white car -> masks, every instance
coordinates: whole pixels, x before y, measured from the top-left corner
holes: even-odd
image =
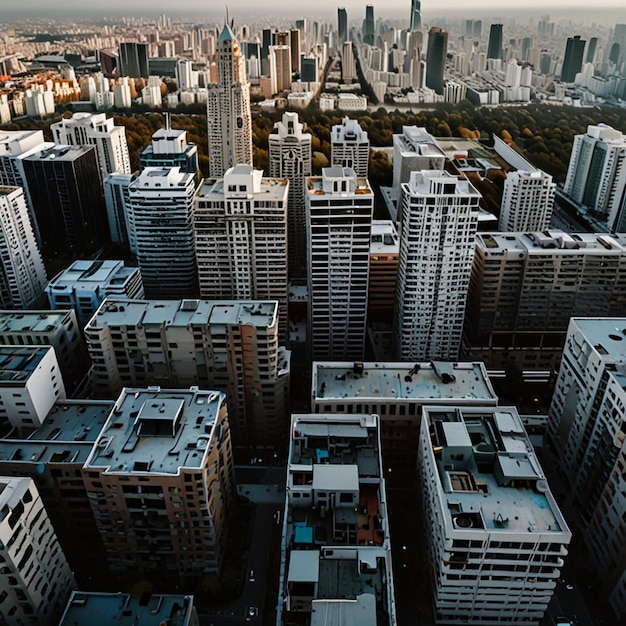
[[[258,607],[253,606],[249,606],[247,612],[246,621],[250,621],[258,617]]]

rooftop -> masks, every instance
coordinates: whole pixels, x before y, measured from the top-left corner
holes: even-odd
[[[219,411],[226,398],[225,394],[215,391],[204,391],[193,387],[188,390],[132,389],[123,389],[84,467],[99,467],[110,473],[125,473],[178,474],[181,467],[200,468],[203,464],[205,456],[221,435],[221,425],[216,428]]]
[[[56,161],[71,162],[81,157],[90,152],[95,150],[94,146],[75,146],[51,144],[46,143],[44,148],[34,152],[24,158],[31,161],[35,160],[44,161]]]
[[[385,253],[389,254],[399,253],[399,241],[397,231],[393,221],[389,220],[372,220],[371,229],[371,237],[370,254],[377,254]]]
[[[250,193],[256,201],[262,201],[279,202],[285,200],[286,196],[288,180],[281,178],[269,178],[263,176],[260,180],[260,185],[258,189],[253,191],[252,185],[248,186],[246,193]],[[224,178],[214,179],[207,178],[203,180],[196,193],[197,200],[223,200],[225,196]],[[247,172],[241,169],[236,169],[241,166],[237,166],[229,173],[239,176],[246,176]]]
[[[20,347],[4,346],[0,348],[0,386],[6,386],[11,387],[17,384],[26,383],[29,378],[39,365],[48,352],[54,348],[48,347]]]
[[[441,150],[433,136],[428,133],[425,128],[414,126],[403,126],[403,130],[402,134],[393,135],[394,146],[404,153],[411,153],[411,152],[425,156],[445,157],[444,152]]]
[[[552,229],[541,232],[521,233],[489,233],[477,235],[477,247],[487,249],[492,253],[510,250],[528,251],[532,253],[550,253],[558,251],[560,254],[577,253],[582,250],[605,254],[611,251],[617,254],[626,254],[626,243],[613,235],[598,233],[566,233],[557,229]]]
[[[570,325],[575,324],[579,331],[584,336],[585,340],[593,346],[595,351],[602,356],[605,361],[618,363],[626,368],[626,318],[572,318]]]
[[[53,331],[65,323],[70,312],[66,310],[48,311],[38,310],[20,311],[0,311],[0,333],[17,333],[21,332],[36,333],[45,333]]]
[[[92,260],[77,260],[67,268],[50,281],[50,285],[57,289],[70,288],[76,283],[109,284],[122,283],[133,273],[137,271],[137,268],[125,268],[123,261],[113,260],[96,261]]]
[[[337,400],[345,398],[396,400],[428,400],[432,399],[453,401],[461,398],[486,401],[495,403],[497,399],[482,362],[456,363],[435,361],[427,363],[371,362],[359,363],[337,362],[314,362],[313,367],[313,396],[316,403],[325,400]]]

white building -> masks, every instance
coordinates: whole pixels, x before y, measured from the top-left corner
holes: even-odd
[[[351,41],[348,41],[343,44],[341,54],[341,67],[342,79],[347,82],[351,82],[352,80],[357,78],[356,65]]]
[[[283,178],[264,178],[262,170],[254,170],[251,165],[238,165],[231,168],[218,180],[207,179],[199,188],[195,198],[193,222],[200,292],[202,298],[248,300],[246,299],[277,300],[279,305],[281,339],[286,340],[287,326],[288,273],[287,262],[287,213],[288,181]]]
[[[192,221],[195,178],[193,174],[181,172],[179,167],[166,168],[148,167],[141,172],[129,186],[127,221],[129,240],[132,249],[136,249],[137,259],[141,272],[147,298],[166,298],[194,297],[197,287],[197,275]]]
[[[40,304],[47,279],[44,264],[35,237],[23,189],[19,187],[0,187],[0,255],[2,262],[0,269],[0,307],[4,309],[25,309],[35,307]]]
[[[107,260],[100,261],[86,260],[76,260],[66,269],[61,272],[47,284],[46,291],[50,306],[54,310],[74,309],[81,327],[86,324],[106,297],[117,296],[139,299],[143,299],[144,293],[140,270],[136,267],[126,267],[123,261]]]
[[[131,174],[130,161],[126,138],[125,126],[116,126],[113,118],[107,118],[105,113],[94,114],[79,112],[50,126],[55,144],[62,144],[80,146],[92,145],[96,146],[102,181],[110,174],[114,173]]]
[[[445,160],[445,154],[439,147],[434,137],[427,132],[425,128],[414,126],[403,126],[401,134],[393,134],[393,187],[400,195],[400,188],[403,183],[409,183],[411,172],[423,170],[434,170],[443,171]]]
[[[13,427],[30,429],[41,426],[54,403],[66,397],[65,388],[53,347],[33,346],[2,346],[0,350],[0,418],[7,419]]]
[[[327,624],[360,624],[364,626],[396,626],[396,618],[389,524],[383,466],[381,456],[378,415],[294,415],[291,420],[285,511],[283,519],[277,624],[307,623],[316,626]]]
[[[56,626],[59,614],[64,607],[72,587],[77,586],[33,479],[23,477],[0,477],[0,558],[3,566],[0,570],[0,620],[9,626],[31,625],[36,626]]]
[[[274,178],[285,178],[289,180],[288,203],[288,245],[289,277],[290,281],[303,282],[306,277],[306,248],[307,250],[305,199],[305,178],[311,175],[311,134],[304,131],[304,126],[299,121],[298,114],[294,112],[285,112],[281,121],[275,123],[273,133],[269,135],[269,177]]]
[[[110,233],[111,241],[115,243],[128,244],[129,242],[126,214],[129,196],[129,185],[135,177],[131,174],[127,174],[113,173],[105,178],[103,182],[104,196]],[[132,251],[136,253],[136,248]]]
[[[542,231],[549,227],[553,208],[556,185],[550,175],[537,168],[532,171],[518,170],[508,173],[505,180],[498,229],[503,232],[517,232]]]
[[[624,199],[626,191],[626,135],[604,124],[588,126],[586,135],[575,135],[572,150],[564,190],[575,202],[588,208],[596,218],[605,223],[610,232],[623,232],[626,228],[626,203]]]
[[[540,623],[551,599],[568,551],[571,533],[553,497],[520,418],[515,407],[469,408],[424,407],[423,412],[418,463],[418,483],[421,489],[431,575],[436,623],[442,625],[530,624],[535,626]]]
[[[367,108],[367,97],[351,93],[340,93],[338,96],[337,105],[337,109],[344,111],[365,111]]]
[[[579,514],[577,521],[589,556],[587,563],[589,578],[596,580],[604,598],[608,600],[618,619],[623,619],[626,612],[626,572],[623,567],[626,549],[623,539],[626,528],[626,494],[623,488],[626,463],[626,438],[624,420],[626,405],[626,318],[571,318],[561,364],[549,416],[548,436],[551,456],[567,487],[565,491],[568,501]]]
[[[460,347],[467,294],[474,251],[480,193],[464,178],[437,171],[412,172],[410,182],[402,184],[401,207],[400,257],[396,297],[396,312],[394,322],[394,347],[399,358],[410,360],[426,360],[433,359],[456,360]]]
[[[217,43],[217,83],[209,84],[207,104],[209,171],[212,177],[221,177],[230,168],[238,164],[252,164],[252,138],[249,83],[246,78],[245,67],[245,59],[239,43],[229,26],[225,24]]]
[[[363,131],[357,120],[344,117],[341,124],[333,126],[331,130],[331,164],[333,167],[352,168],[358,177],[367,178],[368,173],[369,153],[369,148],[370,144],[367,132]]]
[[[352,168],[331,167],[323,169],[321,177],[308,177],[306,194],[308,255],[309,327],[308,337],[311,343],[311,353],[314,359],[362,359],[365,343],[371,221],[373,213],[374,195],[367,179],[357,176]]]
[[[182,91],[194,89],[198,88],[198,71],[193,71],[193,63],[191,59],[181,58],[176,61],[176,79],[178,90]]]
[[[114,97],[114,106],[121,109],[130,108],[132,104],[132,100],[130,86],[128,81],[128,77],[123,77],[121,83],[115,85],[113,93]]]

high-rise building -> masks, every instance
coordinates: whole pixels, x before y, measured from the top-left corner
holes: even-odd
[[[417,31],[422,28],[421,7],[421,0],[411,0],[411,8],[409,30],[411,32]]]
[[[75,146],[85,146],[92,145],[96,147],[102,180],[112,173],[130,174],[131,170],[125,130],[125,126],[116,126],[113,118],[107,118],[105,113],[92,114],[79,112],[73,114],[72,118],[65,118],[50,126],[54,143]]]
[[[94,253],[108,240],[107,214],[103,199],[102,183],[95,146],[66,146],[45,143],[34,151],[22,156],[21,162],[36,221],[44,259],[55,257],[65,258]]]
[[[561,365],[549,414],[548,439],[550,443],[550,457],[567,487],[564,491],[566,500],[577,513],[575,519],[587,553],[587,580],[596,582],[601,598],[609,603],[616,615],[616,623],[623,620],[626,613],[626,572],[623,565],[626,554],[626,546],[621,538],[626,524],[622,513],[626,508],[626,495],[621,487],[626,459],[624,428],[624,407],[626,403],[624,376],[626,369],[626,319],[622,316],[613,318],[571,318]]]
[[[25,477],[0,477],[0,509],[4,513],[0,517],[0,558],[3,566],[0,572],[0,597],[0,620],[7,625],[36,624],[43,626],[56,626],[59,615],[65,605],[72,587],[76,586],[72,572],[59,543],[54,529],[33,480]]]
[[[365,340],[371,221],[373,213],[374,196],[367,179],[358,177],[353,169],[334,167],[323,169],[321,177],[308,177],[306,195],[307,217],[309,313],[308,317],[311,352],[314,359],[359,360],[363,358]]]
[[[374,6],[369,4],[366,7],[366,12],[365,19],[363,23],[362,32],[363,42],[373,46],[375,42],[375,29]]]
[[[159,129],[152,135],[151,145],[146,147],[140,154],[140,168],[144,169],[148,167],[179,167],[181,172],[196,175],[198,171],[198,160],[197,145],[187,142],[187,131],[178,129],[171,129],[170,114],[165,113],[165,128]]]
[[[393,134],[393,188],[399,192],[402,184],[410,182],[411,172],[425,170],[434,170],[443,171],[446,157],[433,136],[428,133],[424,127],[410,126],[402,126],[402,134]],[[402,218],[398,214],[398,219]]]
[[[193,70],[193,63],[191,59],[185,58],[179,58],[176,63],[176,79],[178,90],[190,90],[198,87],[198,72]]]
[[[368,173],[369,155],[369,148],[370,144],[367,132],[362,129],[357,119],[351,119],[346,116],[342,120],[341,124],[334,125],[331,130],[331,167],[348,168],[353,169],[357,176],[361,178],[367,178]]]
[[[503,24],[493,24],[490,26],[490,30],[487,53],[487,59],[503,60]]]
[[[42,303],[43,290],[47,280],[45,268],[36,242],[28,211],[23,189],[19,187],[0,187],[0,257],[2,261],[0,268],[0,308],[5,309],[24,309],[33,308]]]
[[[239,43],[228,24],[225,24],[217,43],[217,83],[209,84],[207,103],[209,171],[212,177],[221,177],[230,168],[238,164],[252,164],[252,138],[249,84],[246,77],[245,66],[245,58],[241,51]]]
[[[626,135],[603,123],[596,126],[588,125],[586,135],[575,135],[564,187],[564,192],[577,203],[591,209],[595,218],[604,223],[610,232],[623,232],[626,226]]]
[[[306,281],[307,241],[306,236],[305,179],[311,175],[311,134],[304,131],[304,126],[299,121],[298,114],[294,112],[285,112],[281,121],[275,123],[273,133],[269,135],[269,178],[286,178],[289,182],[287,209],[288,213],[288,272],[289,280],[299,283]]]
[[[437,27],[431,27],[428,38],[426,66],[426,86],[434,90],[437,94],[442,95],[444,88],[444,73],[447,53],[448,31]]]
[[[581,39],[580,34],[567,39],[566,47],[561,72],[561,81],[567,83],[573,83],[577,73],[581,72],[586,41]]]
[[[130,174],[121,174],[115,173],[106,177],[103,182],[105,203],[109,228],[109,235],[113,243],[128,244],[129,242],[126,216],[129,196],[129,185],[134,179],[134,175]]]
[[[123,42],[119,44],[119,53],[117,69],[117,76],[137,78],[146,78],[150,75],[148,63],[148,49],[149,47],[147,43],[127,42]]]
[[[342,7],[338,7],[338,42],[340,49],[348,39],[348,33],[347,14],[346,9]]]
[[[290,42],[289,44],[291,52],[291,68],[293,72],[300,74],[301,66],[300,68],[301,48],[301,34],[300,30],[296,28],[290,30]]]
[[[374,624],[392,626],[396,623],[393,576],[391,561],[390,528],[380,443],[379,420],[377,415],[340,415],[294,415],[291,421],[285,508],[282,537],[277,624],[309,623]]]
[[[148,167],[129,185],[129,194],[127,218],[130,246],[136,251],[137,261],[141,270],[146,298],[172,298],[193,297],[197,296],[197,274],[192,221],[195,181],[194,174],[181,172],[179,167],[166,168]]]
[[[175,388],[197,385],[204,389],[214,388],[227,393],[229,419],[235,446],[259,445],[280,447],[287,435],[288,400],[290,371],[290,353],[278,344],[278,306],[276,301],[239,300],[219,301],[192,300],[172,301],[146,301],[119,299],[105,301],[85,328],[86,340],[94,363],[93,376],[94,391],[98,395],[111,398],[124,387],[145,386],[156,384]]]
[[[426,552],[430,564],[434,593],[434,610],[436,623],[449,625],[520,624],[538,625],[542,619],[554,592],[571,538],[571,532],[554,499],[519,415],[514,407],[455,408],[457,407],[424,407],[419,441],[418,474],[426,533]]]
[[[551,218],[556,186],[551,176],[539,169],[529,170],[516,170],[507,174],[504,185],[499,224],[499,231],[518,232],[543,231],[549,227]]]
[[[196,388],[169,390],[152,387],[148,389],[123,389],[83,468],[85,486],[107,554],[110,568],[125,571],[137,571],[146,576],[179,577],[183,575],[220,573],[223,559],[229,518],[233,512],[236,495],[230,433],[225,394]]]
[[[466,300],[474,251],[480,193],[464,178],[436,171],[412,172],[410,182],[402,184],[401,211],[400,257],[393,336],[396,353],[401,359],[422,361],[432,359],[456,360],[460,348]]]
[[[370,267],[368,293],[368,322],[378,321],[383,322],[392,319],[395,297],[399,257],[399,243],[398,234],[394,223],[390,220],[372,220],[370,254]]]
[[[343,44],[341,56],[342,80],[345,82],[350,82],[357,77],[355,60],[353,50],[352,42],[348,41]]]
[[[261,300],[277,300],[279,304],[279,324],[281,343],[286,342],[288,325],[287,314],[288,286],[287,239],[288,181],[280,178],[264,178],[262,170],[255,170],[249,165],[237,165],[226,172],[223,178],[216,180],[207,179],[199,188],[195,200],[193,223],[200,292],[202,298],[210,299]]]
[[[585,62],[590,63],[594,63],[597,47],[598,41],[598,37],[591,37],[588,41],[587,50],[586,55]]]
[[[269,47],[268,61],[272,95],[291,90],[292,75],[291,62],[291,51],[289,45],[276,45]]]

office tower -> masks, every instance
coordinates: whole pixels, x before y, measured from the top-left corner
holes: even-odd
[[[417,31],[422,28],[421,9],[421,0],[411,0],[411,8],[409,30],[411,32]]]
[[[103,182],[105,203],[109,228],[109,232],[110,238],[113,243],[128,244],[128,232],[126,220],[126,216],[129,193],[129,186],[135,175],[114,173],[106,177]]]
[[[309,308],[308,317],[311,354],[314,359],[362,359],[365,345],[365,339],[371,220],[373,212],[374,196],[367,179],[358,177],[353,169],[336,167],[323,168],[321,177],[307,178],[306,205],[307,209],[308,273]]]
[[[278,31],[273,33],[273,45],[278,46],[290,46],[290,31]]]
[[[523,37],[521,43],[521,53],[520,57],[522,61],[530,61],[529,55],[531,50],[533,46],[533,37]]]
[[[340,49],[348,39],[348,35],[347,14],[346,9],[342,7],[338,7],[338,42]]]
[[[176,81],[178,90],[190,90],[198,87],[198,73],[193,71],[193,63],[191,59],[183,58],[177,60],[176,65]]]
[[[218,83],[209,85],[207,103],[209,171],[212,177],[221,177],[230,168],[238,164],[252,164],[252,139],[249,86],[245,71],[245,59],[241,51],[239,43],[229,26],[225,24],[217,43]]]
[[[443,171],[445,163],[445,155],[437,143],[434,137],[427,132],[425,128],[414,126],[402,126],[402,134],[393,134],[393,188],[400,192],[401,184],[410,182],[411,172],[423,170],[436,170]],[[398,215],[399,220],[402,215]]]
[[[92,145],[96,147],[102,180],[112,173],[130,174],[131,170],[125,130],[125,126],[116,126],[113,118],[106,118],[106,114],[102,113],[98,114],[82,113],[74,113],[70,119],[65,118],[50,126],[54,143],[75,146],[85,146]]]
[[[558,367],[570,317],[615,316],[626,310],[626,240],[596,233],[569,235],[560,231],[543,232],[493,233],[478,235],[469,290],[464,337],[465,353],[472,358],[481,358],[492,368],[503,368],[513,363],[521,372],[542,372],[546,380]]]
[[[613,43],[609,51],[608,59],[611,64],[615,66],[618,64],[620,56],[620,43]]]
[[[76,260],[66,269],[62,271],[48,283],[45,290],[49,301],[50,307],[54,310],[75,309],[79,324],[84,327],[106,297],[118,296],[139,299],[145,298],[140,269],[136,267],[126,267],[123,261],[106,260],[102,261]]]
[[[289,44],[291,52],[291,67],[293,72],[300,74],[301,40],[301,34],[300,30],[296,28],[290,30],[290,40]]]
[[[94,253],[108,240],[107,216],[103,198],[102,185],[95,146],[60,146],[47,143],[34,151],[22,156],[21,161],[41,241],[41,251],[44,259],[55,257],[65,258]]]
[[[121,42],[119,46],[118,70],[117,75],[122,77],[145,78],[149,77],[148,56],[148,44],[144,43],[128,42]]]
[[[368,322],[385,322],[393,318],[393,311],[397,278],[399,257],[399,243],[398,234],[394,223],[390,220],[372,220],[370,251],[370,266],[368,292]]]
[[[178,167],[182,173],[198,174],[198,154],[196,145],[187,141],[187,131],[170,128],[170,113],[165,113],[165,128],[156,130],[151,139],[151,145],[146,147],[140,154],[140,166],[142,170],[148,167],[163,167],[167,168]]]
[[[197,626],[199,622],[194,602],[194,596],[185,594],[145,594],[133,595],[126,593],[114,593],[73,591],[58,626],[89,626],[94,624],[94,615],[105,615],[112,623],[123,624],[131,615],[138,625],[141,621],[146,623],[167,624],[175,620],[176,626]]]
[[[43,292],[47,280],[46,273],[30,221],[25,196],[22,188],[0,186],[0,255],[2,262],[0,269],[0,307],[4,309],[27,309],[41,304]]]
[[[597,51],[598,37],[591,37],[588,41],[586,57],[584,62],[590,63],[594,63],[595,59],[596,49]]]
[[[626,392],[624,387],[626,322],[623,316],[611,318],[572,318],[568,329],[561,366],[549,415],[548,435],[550,455],[567,487],[564,491],[567,502],[577,512],[574,521],[580,530],[587,556],[587,580],[596,584],[600,601],[608,602],[616,616],[616,624],[626,615],[626,573],[623,567],[626,550],[624,542],[620,538],[625,525],[620,513],[626,508],[626,496],[621,488],[623,469],[626,464],[623,421]]]
[[[415,90],[423,88],[424,84],[425,65],[422,59],[423,37],[422,31],[416,31],[410,34],[408,57],[410,85]]]
[[[549,227],[553,208],[556,185],[553,181],[551,176],[538,169],[530,171],[522,169],[507,173],[504,185],[500,216],[498,229],[501,231],[516,232],[542,231]]]
[[[185,297],[194,297],[197,293],[197,274],[192,221],[195,186],[195,178],[193,174],[181,172],[179,167],[164,168],[148,167],[129,185],[129,193],[127,218],[131,250],[136,250],[137,261],[141,270],[146,297],[175,299]]]
[[[400,257],[393,336],[396,353],[400,359],[421,360],[437,359],[452,360],[457,358],[461,340],[465,307],[476,234],[480,193],[464,178],[437,171],[412,172],[410,182],[402,184],[401,211]]]
[[[586,135],[575,135],[564,187],[564,192],[576,203],[592,210],[596,219],[604,223],[610,232],[620,232],[626,228],[626,203],[624,199],[626,188],[626,135],[603,123],[596,126],[588,125]]]
[[[268,61],[272,95],[291,90],[291,81],[292,77],[291,66],[291,52],[289,46],[283,45],[269,46]]]
[[[369,139],[366,131],[362,129],[357,119],[351,119],[346,116],[342,120],[341,124],[334,125],[331,130],[331,165],[334,167],[353,169],[358,178],[366,178],[368,174],[369,152]]]
[[[225,394],[197,388],[168,390],[152,387],[148,389],[123,389],[83,468],[85,486],[107,554],[109,566],[115,570],[140,572],[142,576],[178,577],[195,574],[220,573],[223,559],[229,518],[234,510],[236,496],[230,434]]]
[[[364,44],[365,43],[373,46],[375,41],[375,30],[374,7],[373,5],[366,5],[366,12],[365,19],[363,23],[362,34]]]
[[[117,74],[117,69],[119,65],[119,54],[117,50],[113,49],[102,49],[98,51],[98,55],[102,72],[105,77],[110,78]]]
[[[291,434],[287,472],[286,499],[282,538],[277,624],[308,623],[363,623],[393,626],[396,622],[388,511],[380,443],[379,419],[377,415],[339,415],[330,416],[310,415],[294,415],[291,422]]]
[[[580,72],[582,67],[583,58],[586,41],[581,39],[579,35],[567,39],[566,47],[561,72],[561,81],[567,83],[574,83],[576,74]]]
[[[438,95],[443,95],[444,73],[445,65],[446,61],[448,33],[446,30],[436,27],[432,27],[429,31],[427,50],[426,69],[426,86],[435,91]]]
[[[503,24],[492,24],[490,27],[487,55],[487,59],[493,59],[502,60],[503,36]]]
[[[286,178],[289,182],[287,207],[288,215],[288,275],[290,282],[302,283],[306,281],[307,241],[306,234],[305,187],[305,178],[311,176],[311,134],[304,132],[304,126],[299,121],[298,114],[294,112],[285,112],[281,121],[275,123],[273,133],[269,135],[269,178]]]
[[[318,66],[318,57],[314,55],[306,56],[303,55],[301,58],[301,80],[308,83],[313,82],[317,82],[319,77]]]
[[[6,624],[38,624],[42,626],[56,626],[58,615],[64,606],[71,589],[76,586],[73,575],[33,480],[25,477],[2,477],[0,479],[0,509],[3,513],[0,519],[0,558],[3,565],[0,575],[0,595],[2,599],[0,606],[0,620]]]
[[[261,55],[261,74],[267,74],[269,70],[268,62],[269,50],[269,46],[273,45],[273,29],[270,28],[262,30],[262,39],[260,51]]]
[[[434,592],[435,622],[450,625],[496,623],[514,625],[522,623],[537,625],[542,619],[554,592],[571,538],[571,532],[555,501],[519,415],[514,407],[469,408],[451,407],[424,407],[419,443],[418,474],[426,533],[425,551],[429,558]]]
[[[341,69],[342,81],[349,83],[357,77],[356,70],[356,65],[353,52],[352,43],[349,41],[344,43],[341,53]]]
[[[180,301],[146,301],[119,299],[105,301],[85,329],[85,335],[94,366],[94,393],[107,397],[117,394],[124,387],[159,384],[171,387],[183,387],[196,384],[203,388],[216,388],[227,393],[230,425],[233,430],[235,446],[257,445],[278,446],[286,437],[289,385],[290,353],[278,344],[278,306],[276,301],[259,301],[255,300],[227,301],[184,300]]]

